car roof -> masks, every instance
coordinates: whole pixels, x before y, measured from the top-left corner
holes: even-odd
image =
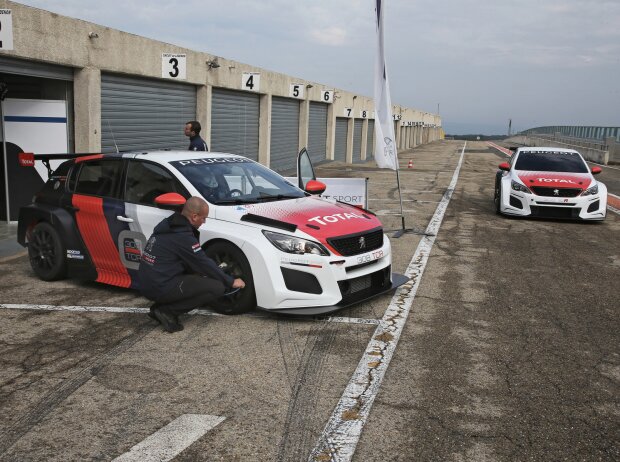
[[[243,158],[245,157],[235,154],[206,151],[195,151],[179,150],[177,151],[135,151],[122,153],[122,157],[147,159],[163,163],[173,161],[212,158]]]
[[[556,147],[543,147],[532,146],[528,147],[519,147],[516,152],[561,152],[578,153],[578,151],[571,149],[562,148]]]

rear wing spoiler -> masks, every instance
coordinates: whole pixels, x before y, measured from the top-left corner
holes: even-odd
[[[77,161],[81,161],[91,159],[102,158],[104,154],[86,153],[69,153],[47,154],[38,154],[22,152],[18,154],[18,162],[21,167],[34,167],[36,160],[40,160],[45,166],[47,168],[48,176],[52,177],[53,171],[50,166],[50,160],[61,160],[80,159]]]

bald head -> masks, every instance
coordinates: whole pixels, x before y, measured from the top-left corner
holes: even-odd
[[[209,213],[209,206],[207,202],[201,198],[193,196],[188,199],[185,204],[181,213],[186,217],[195,228],[199,228],[205,221]]]

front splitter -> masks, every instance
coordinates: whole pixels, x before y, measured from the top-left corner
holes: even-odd
[[[261,307],[257,307],[257,309],[271,313],[291,315],[308,316],[322,315],[335,312],[348,307],[358,304],[376,297],[377,296],[394,290],[409,281],[411,279],[399,273],[392,273],[392,286],[367,297],[348,304],[342,304],[327,306],[306,307],[277,309],[268,309]]]

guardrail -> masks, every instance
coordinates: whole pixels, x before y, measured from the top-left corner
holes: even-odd
[[[530,146],[547,146],[574,149],[580,152],[586,160],[606,165],[610,163],[615,164],[620,164],[620,144],[615,137],[608,137],[604,140],[586,139],[568,136],[565,136],[558,132],[554,134],[544,134],[524,133],[518,136],[511,138],[514,142]]]

